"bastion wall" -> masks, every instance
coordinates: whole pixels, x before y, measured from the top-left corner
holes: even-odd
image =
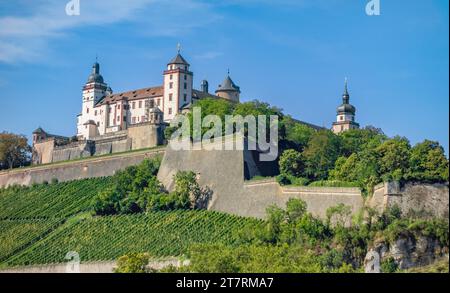
[[[158,148],[158,149],[139,151],[103,157],[93,157],[78,161],[73,161],[57,163],[48,165],[36,166],[30,168],[9,170],[0,172],[0,187],[6,187],[14,184],[27,186],[36,183],[50,182],[53,178],[61,182],[89,178],[111,176],[118,170],[124,169],[129,166],[138,164],[146,158],[153,157],[157,155],[163,155],[165,148]]]

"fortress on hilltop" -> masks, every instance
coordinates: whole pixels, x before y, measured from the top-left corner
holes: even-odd
[[[114,93],[101,74],[99,62],[95,62],[82,91],[81,111],[77,118],[77,133],[72,137],[67,137],[51,134],[40,127],[33,132],[33,149],[32,160],[33,164],[44,164],[81,158],[153,147],[165,144],[164,129],[176,116],[190,111],[198,100],[206,98],[221,99],[239,104],[241,91],[231,78],[229,72],[223,81],[212,94],[209,90],[209,84],[207,80],[201,80],[200,90],[194,89],[193,82],[194,74],[191,70],[190,65],[181,54],[179,46],[175,57],[169,61],[163,73],[163,84],[119,93]],[[346,81],[342,104],[337,109],[337,118],[332,127],[333,132],[337,133],[359,127],[355,120],[355,107],[349,103],[349,95]],[[305,124],[317,129],[322,128],[311,124]]]

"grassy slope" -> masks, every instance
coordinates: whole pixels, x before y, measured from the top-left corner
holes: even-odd
[[[78,252],[82,261],[105,260],[112,260],[124,254],[132,252],[148,252],[156,256],[178,256],[186,253],[189,245],[193,243],[233,243],[233,230],[237,230],[247,223],[256,223],[258,220],[234,216],[222,213],[207,211],[191,211],[153,212],[148,214],[100,217],[92,217],[90,211],[90,203],[95,194],[110,183],[110,178],[98,178],[23,188],[12,188],[0,191],[0,267],[33,264],[41,264],[63,262],[68,251]]]

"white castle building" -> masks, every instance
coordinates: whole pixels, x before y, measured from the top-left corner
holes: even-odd
[[[164,134],[164,129],[176,115],[188,112],[198,99],[213,98],[222,99],[236,103],[240,101],[240,89],[232,80],[228,73],[226,77],[213,94],[209,92],[208,83],[205,79],[201,83],[201,90],[193,89],[193,73],[190,69],[190,64],[183,58],[179,49],[177,55],[168,63],[166,68],[163,72],[162,85],[153,86],[114,94],[100,73],[100,63],[95,62],[82,92],[82,107],[81,112],[77,117],[77,133],[73,138],[49,134],[40,127],[33,132],[33,164],[40,164],[77,159],[96,155],[100,155],[153,147],[167,143]],[[336,121],[332,126],[332,131],[336,133],[360,127],[355,121],[355,107],[349,103],[349,95],[346,81],[342,103],[337,109]],[[297,121],[316,129],[323,129],[310,123]]]
[[[168,63],[166,68],[163,72],[163,85],[150,87],[114,94],[101,75],[99,62],[94,63],[91,74],[83,88],[82,97],[82,111],[77,117],[77,139],[91,139],[102,135],[127,129],[129,126],[152,121],[156,123],[169,122],[178,114],[189,109],[195,100],[207,97],[226,99],[235,102],[239,102],[240,94],[240,88],[234,84],[229,75],[225,79],[213,94],[208,93],[208,82],[204,79],[201,84],[201,90],[193,89],[193,73],[190,69],[190,65],[179,53]]]

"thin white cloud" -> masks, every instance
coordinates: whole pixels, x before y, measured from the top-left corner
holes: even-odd
[[[0,62],[11,63],[35,60],[47,52],[51,40],[68,34],[71,30],[82,27],[105,25],[121,22],[133,23],[140,27],[139,34],[152,36],[175,36],[206,24],[219,18],[212,10],[210,4],[194,0],[174,0],[170,1],[156,0],[135,0],[131,1],[117,0],[80,0],[80,16],[68,16],[65,11],[65,7],[69,0],[50,0],[44,3],[39,1],[32,9],[31,15],[23,16],[8,16],[0,17]]]

